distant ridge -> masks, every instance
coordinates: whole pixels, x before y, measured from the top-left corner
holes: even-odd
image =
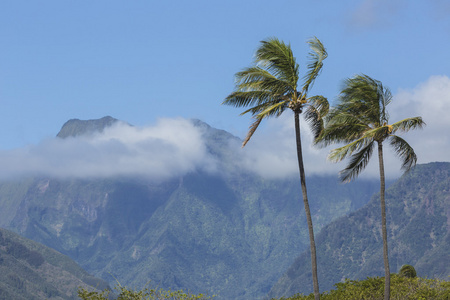
[[[77,299],[77,291],[79,286],[93,290],[94,288],[103,289],[109,288],[108,284],[104,281],[90,275],[72,260],[68,257],[54,250],[43,245],[25,238],[11,231],[0,228],[0,299]]]
[[[110,116],[106,116],[99,119],[86,120],[72,119],[68,121],[63,125],[61,129],[57,135],[57,137],[61,138],[74,137],[82,135],[91,134],[97,132],[102,132],[106,128],[111,126],[120,121]]]

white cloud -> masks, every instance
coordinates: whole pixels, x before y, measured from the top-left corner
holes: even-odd
[[[264,129],[257,131],[249,142],[242,151],[242,161],[241,165],[246,169],[254,172],[266,178],[281,178],[295,176],[299,176],[299,172],[297,156],[293,114],[290,111],[285,113],[280,117],[276,119],[269,119]],[[303,120],[301,122],[302,146],[302,151],[306,174],[337,174],[339,167],[326,161],[328,150],[324,149],[319,149],[312,146],[312,135],[309,128]]]
[[[200,169],[210,171],[215,169],[215,161],[208,154],[202,138],[202,132],[189,121],[182,119],[161,119],[155,126],[143,127],[134,127],[121,123],[108,128],[102,133],[86,136],[62,139],[56,138],[46,140],[37,145],[32,145],[24,148],[0,152],[0,178],[4,179],[30,175],[40,175],[60,177],[104,177],[128,175],[139,175],[157,179],[164,179]]]
[[[450,128],[450,78],[446,76],[432,76],[425,82],[420,84],[415,88],[411,90],[400,90],[390,106],[391,123],[409,117],[421,116],[428,125],[422,130],[418,130],[404,134],[405,139],[413,146],[418,157],[418,163],[424,163],[438,161],[450,161],[450,136],[449,132]]]

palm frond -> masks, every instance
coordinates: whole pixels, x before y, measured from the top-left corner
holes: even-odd
[[[309,104],[306,109],[304,113],[304,117],[310,127],[315,140],[320,136],[323,130],[324,126],[324,119],[327,114],[329,109],[329,105],[328,101],[325,97],[321,96],[313,96],[308,99]]]
[[[388,137],[391,132],[391,128],[389,125],[386,125],[378,127],[365,131],[363,136],[366,138],[369,138],[378,141],[382,142],[383,141]]]
[[[269,72],[258,67],[252,67],[239,72],[236,75],[236,91],[243,91],[241,92],[249,91],[262,90],[273,93],[275,95],[285,94],[293,92],[295,87],[293,88],[290,83],[282,80],[269,73]]]
[[[388,112],[386,108],[388,104],[392,101],[392,95],[389,89],[384,87],[383,86],[381,82],[377,81],[376,80],[377,92],[377,98],[380,104],[380,124],[385,124],[389,123],[389,116]]]
[[[275,38],[271,38],[261,42],[261,46],[258,49],[255,55],[255,63],[259,66],[261,66],[282,81],[289,82],[294,90],[296,87],[299,76],[299,68],[292,51],[290,45],[283,42]]]
[[[333,125],[331,124],[326,124],[320,135],[315,139],[314,144],[319,147],[323,148],[335,143],[349,143],[357,139],[362,137],[366,129],[365,125],[357,123],[342,123]]]
[[[392,135],[389,139],[390,144],[394,149],[395,153],[402,159],[402,165],[401,169],[405,171],[407,171],[411,169],[415,165],[417,161],[417,157],[415,153],[413,148],[403,139],[398,136],[394,135]]]
[[[362,75],[359,75],[346,81],[346,87],[342,91],[339,97],[340,104],[337,109],[340,111],[345,111],[355,117],[353,118],[359,119],[361,123],[370,124],[379,124],[380,116],[379,102],[377,96],[377,87],[373,81]]]
[[[249,130],[246,137],[243,142],[242,147],[246,147],[245,146],[251,138],[260,124],[263,118],[257,117],[254,118],[257,119],[253,122],[249,128]]]
[[[406,132],[413,129],[419,128],[419,129],[423,128],[426,124],[422,119],[421,117],[413,117],[411,118],[407,118],[400,121],[396,122],[391,125],[392,127],[392,132],[393,134],[397,132]]]
[[[332,150],[328,156],[328,159],[333,162],[337,162],[341,161],[347,157],[352,155],[353,153],[358,151],[364,148],[368,145],[373,143],[373,140],[366,138],[360,138],[348,144],[338,148]]]
[[[273,93],[265,91],[255,91],[241,92],[237,91],[239,92],[234,92],[229,95],[225,99],[222,104],[237,107],[245,107],[255,105],[259,105],[269,101],[273,101],[274,97]]]
[[[313,96],[307,99],[310,106],[312,106],[317,110],[319,114],[321,119],[324,119],[327,114],[328,114],[329,110],[329,103],[326,97],[322,96]]]
[[[325,48],[321,42],[316,36],[308,41],[310,47],[310,51],[308,57],[309,60],[307,66],[307,72],[303,78],[304,83],[302,89],[302,94],[307,94],[309,90],[312,86],[316,78],[320,73],[323,66],[323,62],[328,56],[327,52]]]
[[[258,82],[264,80],[273,79],[277,79],[275,76],[266,70],[257,66],[253,66],[245,69],[235,74],[235,79],[236,85],[240,85],[241,83],[248,82]]]
[[[337,106],[329,111],[326,116],[325,119],[326,123],[332,125],[353,124],[361,123],[362,124],[366,124],[360,120],[357,115],[341,106]]]
[[[340,110],[338,108],[334,108],[328,112],[325,118],[325,126],[320,136],[315,139],[314,144],[320,147],[325,147],[331,144],[336,143],[349,143],[357,139],[362,137],[367,130],[370,130],[370,127],[355,117],[353,113]]]
[[[340,180],[343,182],[348,182],[356,178],[365,168],[369,162],[372,155],[375,143],[371,142],[359,151],[352,155],[349,163],[345,169],[340,172]]]
[[[261,118],[263,118],[274,115],[280,115],[284,110],[288,102],[289,101],[280,101],[280,102],[272,104],[273,105],[265,105],[265,108],[258,113],[258,117]]]
[[[250,113],[254,116],[259,115],[264,115],[265,118],[273,116],[278,116],[282,114],[286,108],[287,105],[289,100],[288,98],[279,98],[281,99],[276,99],[271,101],[267,101],[260,104],[254,106],[246,110],[239,115],[243,115],[249,113]]]

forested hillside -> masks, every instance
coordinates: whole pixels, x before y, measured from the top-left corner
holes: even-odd
[[[402,265],[407,264],[412,265],[416,268],[418,276],[432,278],[448,279],[450,273],[450,163],[431,163],[423,165],[417,165],[415,169],[403,176],[388,189],[386,194],[388,231],[389,235],[389,256],[392,274],[398,272]],[[317,238],[319,269],[319,278],[322,291],[330,290],[334,284],[348,278],[353,280],[366,278],[368,276],[384,276],[382,253],[382,244],[380,230],[379,196],[375,194],[366,206],[339,219],[324,227]],[[292,295],[300,292],[306,294],[312,291],[309,267],[309,253],[303,253],[279,280],[270,292],[270,296]]]
[[[79,287],[102,290],[108,288],[108,284],[104,281],[90,275],[86,272],[67,256],[61,254],[54,250],[22,237],[15,233],[4,229],[0,229],[0,299],[30,300],[35,299],[77,299],[77,291]]]

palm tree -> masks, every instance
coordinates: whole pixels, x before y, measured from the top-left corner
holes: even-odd
[[[366,75],[359,75],[346,80],[342,91],[339,97],[337,106],[330,111],[326,118],[325,128],[315,142],[323,147],[334,143],[345,143],[346,145],[331,151],[328,159],[334,162],[341,161],[345,158],[350,157],[348,165],[340,174],[341,181],[346,182],[356,178],[367,165],[372,155],[374,148],[377,147],[378,152],[380,179],[380,194],[383,252],[385,275],[385,286],[384,299],[390,299],[390,274],[388,256],[385,197],[385,179],[383,155],[383,142],[389,143],[403,162],[402,169],[407,171],[416,164],[417,158],[413,149],[406,141],[395,134],[408,131],[417,128],[422,128],[425,124],[420,117],[408,118],[389,125],[389,116],[386,108],[393,98],[389,89],[384,87],[381,82],[373,79]]]
[[[305,118],[310,125],[315,137],[318,137],[323,126],[323,117],[328,111],[328,101],[322,96],[308,97],[308,92],[322,69],[323,61],[327,56],[327,52],[319,39],[313,38],[308,41],[310,48],[307,71],[302,81],[301,89],[299,91],[299,66],[296,62],[290,46],[275,38],[262,41],[256,52],[254,65],[236,74],[236,84],[235,91],[226,98],[223,104],[238,107],[250,107],[241,114],[251,113],[254,120],[242,145],[244,147],[257,129],[263,119],[271,117],[278,117],[289,107],[294,113],[297,153],[303,199],[309,233],[311,252],[312,273],[315,299],[320,297],[317,273],[316,249],[315,245],[312,220],[307,195],[305,176],[302,154],[299,115],[304,111]]]

